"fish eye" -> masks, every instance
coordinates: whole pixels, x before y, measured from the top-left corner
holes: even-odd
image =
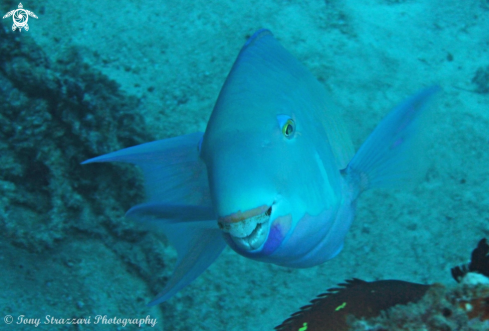
[[[277,115],[277,119],[279,128],[281,129],[282,133],[286,138],[290,139],[295,135],[296,125],[294,120],[288,115]]]
[[[282,132],[285,137],[290,138],[294,135],[295,129],[295,123],[292,119],[288,119],[284,124],[282,127]]]

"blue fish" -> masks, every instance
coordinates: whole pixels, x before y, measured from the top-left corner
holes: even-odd
[[[428,102],[440,88],[432,87],[421,91],[394,109],[382,121],[355,154],[350,140],[338,119],[323,87],[297,60],[282,47],[268,30],[259,30],[245,43],[224,84],[210,118],[205,133],[194,133],[135,146],[88,160],[83,163],[120,161],[138,165],[144,172],[147,201],[130,209],[126,215],[153,225],[163,231],[178,253],[177,263],[173,274],[166,286],[149,305],[159,304],[167,300],[190,283],[211,265],[227,245],[247,258],[288,267],[301,268],[316,266],[336,256],[340,251],[355,214],[355,203],[360,193],[370,188],[403,186],[419,175],[419,169],[413,165],[424,139],[420,133],[428,118]]]

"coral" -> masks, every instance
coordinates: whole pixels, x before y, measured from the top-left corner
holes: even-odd
[[[350,319],[350,330],[357,331],[363,330],[374,331],[382,331],[386,330],[393,331],[399,330],[408,331],[433,330],[434,331],[464,331],[487,330],[489,326],[487,321],[489,305],[486,301],[489,296],[489,287],[486,285],[474,285],[460,284],[454,287],[446,287],[439,284],[434,284],[423,298],[419,302],[406,305],[398,305],[383,312],[380,316],[366,320],[365,319],[359,320]]]
[[[0,186],[3,193],[0,198],[0,229],[8,243],[38,254],[57,247],[57,242],[79,238],[98,238],[114,251],[124,257],[130,267],[140,274],[149,275],[148,263],[161,268],[162,260],[152,252],[149,241],[135,246],[134,242],[148,241],[143,232],[134,229],[133,223],[123,217],[126,210],[136,202],[142,200],[139,173],[135,168],[127,165],[103,165],[92,167],[81,166],[79,162],[94,156],[154,139],[146,132],[143,119],[139,113],[139,101],[132,97],[128,97],[121,93],[116,83],[84,63],[80,54],[75,48],[66,50],[62,59],[52,64],[41,49],[26,35],[8,33],[0,26],[0,123]],[[126,253],[130,248],[133,254]]]

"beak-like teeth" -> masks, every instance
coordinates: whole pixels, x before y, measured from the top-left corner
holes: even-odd
[[[241,238],[231,235],[232,240],[234,241],[237,246],[243,250],[248,251],[255,250],[261,247],[266,240],[268,235],[269,227],[269,222],[267,221],[264,223],[257,224],[257,225],[253,231],[249,236]]]
[[[246,251],[249,251],[257,249],[263,245],[268,235],[270,223],[271,207],[269,207],[266,211],[254,216],[249,217],[233,223],[219,222],[221,229],[225,232],[229,234],[238,247]]]

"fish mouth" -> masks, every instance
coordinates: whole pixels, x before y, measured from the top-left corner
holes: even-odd
[[[222,231],[228,234],[236,245],[241,249],[245,251],[250,251],[255,250],[262,246],[267,238],[270,226],[270,217],[273,207],[264,205],[244,212],[239,212],[218,219],[218,224]]]

